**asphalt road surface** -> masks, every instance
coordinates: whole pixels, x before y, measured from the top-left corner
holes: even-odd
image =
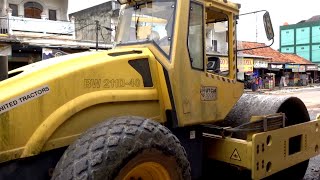
[[[300,98],[305,104],[308,110],[311,120],[315,120],[318,113],[320,114],[320,87],[316,87],[314,88],[308,88],[296,90],[283,90],[271,92],[270,94],[278,95],[280,96],[285,95],[294,96]],[[312,158],[310,162],[309,161],[309,166],[306,174],[304,178],[304,180],[320,180],[320,154],[319,156]]]

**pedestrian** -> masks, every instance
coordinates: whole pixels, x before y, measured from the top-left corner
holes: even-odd
[[[259,87],[259,82],[257,77],[254,77],[252,81],[252,91],[256,91]]]
[[[256,76],[255,81],[256,89],[259,89],[259,78],[257,77]]]
[[[260,76],[258,81],[259,87],[259,89],[262,89],[263,87],[263,82],[261,77]]]

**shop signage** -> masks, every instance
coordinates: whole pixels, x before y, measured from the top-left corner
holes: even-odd
[[[318,66],[316,65],[306,65],[306,71],[318,71]]]
[[[299,65],[297,64],[285,64],[285,69],[299,69]]]
[[[305,66],[303,65],[296,65],[292,68],[292,72],[305,72],[306,70]]]
[[[299,72],[306,72],[306,66],[304,65],[300,65],[299,70]]]
[[[296,65],[292,67],[292,72],[299,72],[299,65]]]
[[[240,58],[242,59],[238,59],[237,64],[239,72],[253,72],[253,59],[245,58]]]
[[[269,68],[267,69],[271,70],[280,71],[278,70],[283,69],[283,65],[281,64],[269,64]]]
[[[229,69],[228,57],[219,57],[220,59],[220,71],[228,71]]]
[[[263,68],[267,69],[268,67],[268,62],[260,60],[254,60],[254,68]]]
[[[253,72],[254,63],[253,59],[247,58],[238,58],[237,63],[237,67],[239,71],[237,72]],[[219,57],[220,59],[220,71],[225,71],[229,70],[229,62],[228,57]]]

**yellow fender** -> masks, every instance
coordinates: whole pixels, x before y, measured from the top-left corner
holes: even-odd
[[[135,101],[158,100],[158,93],[156,89],[148,89],[146,90],[107,90],[95,92],[90,93],[82,95],[68,102],[59,108],[47,118],[43,122],[36,130],[28,141],[22,153],[21,158],[27,157],[39,154],[43,148],[44,144],[48,141],[51,135],[66,121],[72,116],[78,112],[87,108],[91,106],[103,103],[120,102],[131,101]]]

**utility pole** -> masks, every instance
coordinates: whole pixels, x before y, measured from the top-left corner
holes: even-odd
[[[6,16],[7,14],[6,9],[7,11],[8,6],[7,8],[7,0],[0,0],[0,16]]]
[[[0,55],[0,81],[4,80],[8,78],[8,56],[4,56]]]
[[[98,33],[100,28],[99,27],[99,21],[98,20],[94,21],[96,22],[96,51],[98,51]]]

